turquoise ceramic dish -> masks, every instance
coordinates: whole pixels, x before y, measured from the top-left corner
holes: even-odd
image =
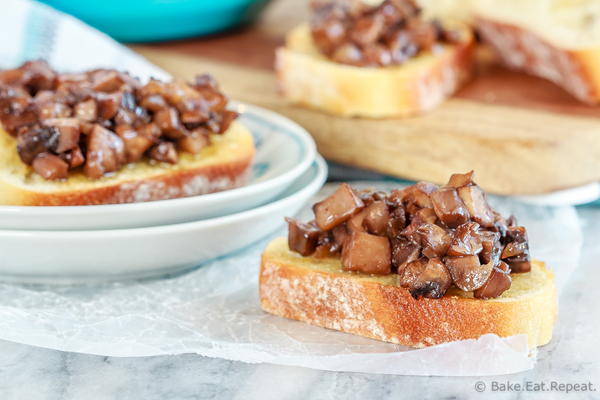
[[[39,0],[59,10],[72,15],[108,34],[119,41],[134,42],[162,41],[211,34],[251,22],[258,16],[270,0],[89,0],[85,1],[63,0]]]

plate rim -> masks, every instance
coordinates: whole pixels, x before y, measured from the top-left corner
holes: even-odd
[[[227,215],[206,219],[175,224],[159,225],[147,227],[94,230],[63,230],[59,231],[49,230],[18,230],[0,229],[0,238],[5,236],[29,238],[37,237],[38,238],[48,237],[48,235],[52,235],[53,239],[65,239],[74,235],[80,237],[84,236],[89,239],[93,239],[99,237],[105,237],[109,235],[115,237],[127,237],[133,233],[137,236],[151,235],[159,231],[165,234],[173,233],[182,229],[202,229],[228,223],[243,218],[248,218],[275,208],[297,196],[311,191],[316,187],[317,189],[323,186],[326,181],[328,169],[326,161],[321,155],[317,155],[309,166],[309,169],[314,164],[316,168],[316,172],[315,176],[309,183],[298,190],[286,196],[258,207]]]

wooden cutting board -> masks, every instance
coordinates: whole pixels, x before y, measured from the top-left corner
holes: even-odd
[[[278,0],[271,5],[259,23],[250,28],[225,35],[145,46],[134,46],[135,50],[174,75],[189,79],[197,73],[210,72],[221,82],[224,91],[233,98],[268,108],[287,116],[302,125],[314,136],[320,153],[330,160],[414,180],[428,180],[443,184],[452,172],[474,170],[479,184],[491,192],[501,194],[538,194],[576,186],[600,180],[600,108],[580,104],[564,91],[547,81],[503,69],[491,62],[491,57],[483,50],[474,80],[451,99],[430,113],[415,118],[377,120],[340,118],[288,104],[278,93],[275,76],[272,70],[275,48],[283,43],[284,32],[308,18],[306,2],[296,0]]]

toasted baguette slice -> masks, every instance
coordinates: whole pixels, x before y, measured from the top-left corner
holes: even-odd
[[[582,102],[593,104],[600,102],[600,2],[586,0],[562,1],[483,0],[474,4],[475,25],[483,40],[494,48],[503,63],[512,68],[553,81]]]
[[[435,107],[456,91],[470,75],[473,44],[472,35],[465,29],[465,41],[458,45],[440,47],[438,52],[425,52],[401,65],[382,68],[348,66],[330,61],[318,51],[313,42],[308,25],[302,25],[291,31],[287,36],[285,46],[278,49],[276,53],[276,68],[280,89],[286,98],[292,102],[339,116],[350,117],[354,116],[370,118],[405,117],[421,113]]]
[[[211,136],[211,143],[197,155],[181,153],[178,164],[154,163],[144,161],[129,165],[112,175],[96,180],[88,178],[81,172],[71,173],[66,181],[47,181],[35,173],[32,168],[21,161],[17,155],[15,139],[0,129],[0,158],[3,162],[0,168],[0,205],[88,205],[139,202],[174,198],[220,191],[240,186],[244,183],[254,155],[254,147],[252,135],[240,122],[234,122],[224,134]]]
[[[260,272],[260,300],[262,308],[270,313],[320,326],[407,346],[422,347],[463,339],[477,338],[484,334],[491,333],[504,337],[520,334],[527,334],[530,349],[550,342],[557,309],[556,293],[552,273],[544,268],[543,263],[533,261],[531,273],[512,274],[512,287],[498,298],[487,300],[474,299],[471,293],[452,289],[441,299],[422,298],[415,300],[406,289],[397,286],[397,275],[375,276],[342,271],[339,259],[319,259],[304,257],[290,251],[285,238],[279,238],[271,242],[262,256]]]

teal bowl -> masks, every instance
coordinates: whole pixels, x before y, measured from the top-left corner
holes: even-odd
[[[216,33],[252,22],[271,0],[89,0],[85,1],[65,0],[40,0],[40,1],[68,14],[75,16],[90,25],[108,34],[117,40],[127,42],[143,42],[173,40]]]

